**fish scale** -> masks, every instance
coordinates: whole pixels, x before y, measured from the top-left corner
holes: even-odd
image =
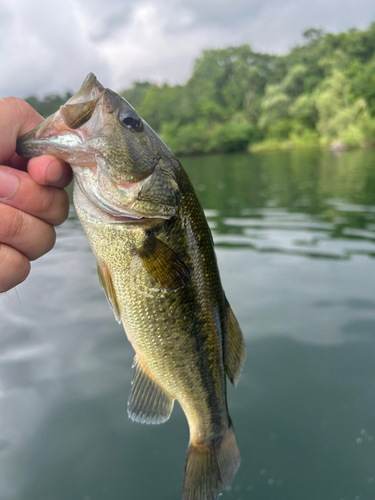
[[[210,230],[192,185],[178,160],[150,127],[122,97],[104,88],[91,73],[79,91],[54,115],[19,140],[17,152],[26,157],[49,153],[70,163],[74,173],[74,205],[98,264],[99,279],[117,320],[122,322],[127,336],[135,351],[134,374],[128,404],[128,413],[133,420],[145,423],[162,423],[170,417],[175,399],[181,405],[189,424],[190,440],[187,452],[182,500],[214,500],[231,481],[240,463],[240,456],[227,406],[226,393],[226,375],[235,384],[239,378],[245,354],[242,333],[222,288]]]

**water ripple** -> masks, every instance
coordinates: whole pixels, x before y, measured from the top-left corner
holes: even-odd
[[[219,246],[247,247],[259,252],[278,252],[291,255],[297,255],[314,258],[349,260],[353,255],[366,255],[370,257],[375,257],[375,224],[370,222],[363,228],[349,227],[350,219],[344,216],[347,212],[369,214],[370,218],[375,211],[375,207],[345,203],[341,201],[334,204],[331,199],[330,204],[339,207],[341,214],[331,213],[328,221],[323,215],[314,215],[292,211],[278,207],[272,207],[257,209],[242,209],[239,217],[222,217],[218,214],[210,218],[210,226],[213,231],[215,244]]]

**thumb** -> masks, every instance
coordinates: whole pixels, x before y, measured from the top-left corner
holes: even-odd
[[[0,124],[0,164],[2,164],[8,160],[14,155],[16,147],[16,142],[18,138],[38,125],[43,119],[29,104],[21,99],[13,97],[9,97],[0,99],[0,115],[1,119]]]

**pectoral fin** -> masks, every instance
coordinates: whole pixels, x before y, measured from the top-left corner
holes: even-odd
[[[162,423],[169,419],[171,413],[173,408],[174,400],[152,379],[140,365],[135,356],[135,371],[133,377],[131,390],[128,401],[128,414],[131,419],[140,423],[157,424]]]
[[[167,245],[152,235],[149,235],[144,245],[136,250],[145,268],[155,280],[159,282],[164,288],[178,289],[184,286],[189,282],[191,275],[189,269],[182,259]]]
[[[245,345],[241,329],[233,312],[227,300],[226,301],[228,324],[227,354],[225,365],[227,375],[234,386],[237,384],[243,365],[245,358]]]
[[[121,324],[121,318],[120,311],[115,291],[110,273],[106,264],[97,261],[97,269],[98,273],[99,281],[106,295],[108,302],[112,309],[114,313],[116,320]]]

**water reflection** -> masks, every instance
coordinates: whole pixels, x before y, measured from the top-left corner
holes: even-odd
[[[375,152],[366,149],[336,156],[323,152],[294,152],[188,158],[182,161],[195,185],[213,231],[224,288],[243,329],[247,347],[247,362],[237,390],[229,388],[229,405],[241,451],[242,465],[231,487],[222,497],[235,500],[308,500],[373,499],[375,495],[375,284],[374,280],[375,230]],[[58,242],[54,251],[33,264],[32,275],[26,282],[0,299],[0,500],[116,500],[123,498],[172,500],[179,498],[188,436],[186,420],[177,404],[170,421],[162,426],[145,426],[129,421],[125,410],[130,383],[133,353],[121,327],[117,324],[98,284],[95,260],[73,210],[67,223],[58,229]]]
[[[238,491],[232,490],[227,498],[282,499],[315,499],[350,498],[372,499],[375,493],[374,475],[375,433],[373,394],[375,378],[374,361],[375,343],[364,345],[358,342],[331,346],[314,346],[279,337],[260,340],[251,344],[251,365],[248,369],[246,382],[240,385],[234,400],[238,421],[236,432],[240,432],[244,467],[238,471]]]
[[[214,232],[216,245],[248,246],[257,251],[280,252],[318,258],[348,259],[355,254],[375,255],[375,181],[374,154],[372,150],[358,150],[335,156],[328,152],[310,151],[275,152],[258,155],[237,155],[232,159],[228,156],[217,156],[187,159],[183,162],[198,189],[198,193],[203,205],[212,209],[207,214]],[[201,162],[205,168],[198,168]]]

